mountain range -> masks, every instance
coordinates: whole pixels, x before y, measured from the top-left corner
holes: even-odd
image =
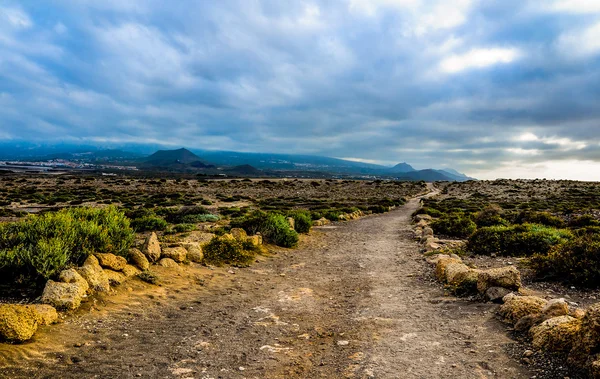
[[[37,146],[29,143],[15,144],[0,143],[0,159],[43,160],[61,159],[91,162],[109,162],[135,166],[143,170],[166,170],[171,171],[202,172],[210,175],[219,174],[246,176],[262,176],[279,175],[283,173],[304,173],[308,176],[313,175],[335,175],[347,177],[378,177],[402,180],[449,181],[465,181],[474,179],[450,168],[417,170],[407,163],[399,163],[393,167],[321,156],[307,155],[215,151],[191,149],[159,150],[151,154],[147,154],[154,147],[136,145],[124,146],[119,149],[103,149],[95,146],[79,145]]]

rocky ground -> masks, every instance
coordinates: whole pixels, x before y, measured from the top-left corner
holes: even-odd
[[[564,377],[566,373],[522,365],[518,359],[526,348],[509,338],[506,327],[495,318],[495,305],[471,302],[447,296],[433,279],[430,268],[423,259],[410,227],[410,215],[418,206],[418,200],[412,200],[406,206],[386,214],[314,229],[295,250],[278,249],[273,256],[260,258],[252,267],[243,269],[222,268],[211,270],[200,265],[179,269],[159,268],[163,284],[160,288],[137,281],[125,283],[117,294],[98,299],[58,326],[40,330],[32,342],[21,345],[0,345],[0,378],[85,378],[100,377],[123,378],[147,377],[188,378],[495,378]]]

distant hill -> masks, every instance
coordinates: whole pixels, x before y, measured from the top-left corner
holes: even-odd
[[[405,173],[409,172],[416,171],[412,166],[404,162],[402,163],[400,163],[393,167],[389,169],[389,172],[394,173]]]
[[[179,170],[188,168],[191,169],[196,169],[215,168],[215,166],[204,161],[199,156],[184,148],[174,150],[160,150],[149,156],[142,159],[141,168],[155,168],[174,169]]]
[[[247,164],[245,165],[241,165],[226,169],[222,170],[226,173],[234,175],[254,177],[255,176],[261,176],[265,173],[261,170],[259,170],[252,166]]]
[[[418,181],[422,180],[430,182],[437,181],[457,181],[444,173],[438,170],[428,169],[424,169],[426,170],[421,170],[405,173],[398,177],[400,179],[407,180]]]

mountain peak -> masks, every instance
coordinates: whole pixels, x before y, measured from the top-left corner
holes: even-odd
[[[405,173],[415,171],[415,169],[410,165],[405,162],[403,162],[396,165],[392,168],[391,167],[390,172],[395,173]]]

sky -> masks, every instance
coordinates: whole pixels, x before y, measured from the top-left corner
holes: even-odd
[[[266,0],[173,1],[141,0],[80,0],[12,1],[0,0],[0,141],[81,142],[102,144],[145,143],[177,147],[255,152],[316,154],[391,165],[405,160],[418,168],[455,168],[477,178],[557,178],[600,180],[600,0],[316,0],[308,1]]]

